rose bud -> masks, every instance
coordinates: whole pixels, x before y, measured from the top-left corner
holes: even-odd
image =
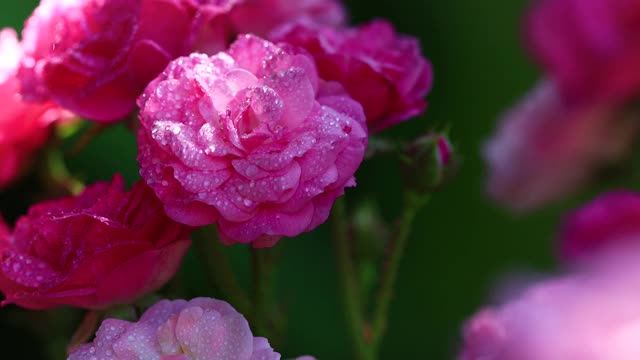
[[[195,48],[217,51],[225,47],[227,40],[226,27],[218,25],[216,17],[224,14],[230,7],[208,5],[186,0],[43,0],[26,22],[23,37],[25,54],[19,74],[22,84],[22,94],[30,101],[51,98],[64,107],[91,120],[109,122],[121,119],[134,110],[136,99],[150,81],[163,70],[172,59],[189,53]]]
[[[440,134],[428,134],[417,139],[408,145],[405,150],[402,159],[402,165],[403,175],[405,182],[409,188],[419,194],[426,194],[440,187],[451,175],[457,164],[454,153],[454,149],[446,135]]]
[[[139,100],[141,125],[138,140],[141,175],[162,201],[168,216],[192,227],[217,222],[219,232],[225,242],[251,243],[255,246],[272,246],[280,236],[292,237],[315,228],[326,220],[335,199],[343,194],[344,188],[355,185],[354,174],[363,159],[367,141],[366,125],[361,106],[349,97],[339,84],[323,82],[318,78],[312,58],[247,34],[239,38],[228,51],[211,57],[197,53],[173,61],[161,75],[151,83]]]
[[[421,114],[427,105],[424,98],[431,88],[433,80],[431,63],[422,54],[418,39],[405,35],[397,34],[391,24],[382,20],[377,20],[354,29],[342,29],[329,26],[320,26],[306,22],[300,22],[285,26],[274,32],[273,38],[278,41],[284,41],[303,48],[313,55],[321,78],[342,83],[352,97],[363,105],[370,130],[379,131]]]
[[[488,192],[495,200],[515,210],[529,210],[562,198],[578,190],[587,184],[603,169],[623,159],[631,146],[638,129],[636,119],[620,110],[605,106],[578,108],[567,106],[560,98],[554,83],[544,82],[503,117],[496,132],[484,148],[484,156],[488,166]]]
[[[124,191],[124,180],[116,175],[111,183],[98,183],[88,187],[78,196],[43,202],[32,206],[26,215],[19,218],[11,235],[0,240],[0,290],[6,297],[3,304],[13,303],[29,309],[46,309],[64,305],[94,309],[103,308],[115,304],[131,302],[137,298],[160,287],[173,276],[190,244],[188,234],[191,229],[172,221],[164,214],[161,204],[150,189],[142,182],[135,183],[130,191]]]
[[[635,99],[640,93],[640,74],[637,70],[637,65],[640,61],[640,42],[636,36],[640,31],[640,0],[536,0],[533,4],[526,21],[526,34],[529,47],[534,56],[558,86],[563,97],[571,103],[619,103]]]
[[[24,103],[21,96],[17,94],[19,90],[19,81],[16,77],[17,68],[22,57],[22,48],[13,29],[2,29],[0,33],[0,90],[0,96],[3,100],[3,105],[0,111],[0,190],[17,179],[22,173],[32,156],[47,140],[51,124],[59,120],[69,117],[70,115],[52,102],[34,103]]]
[[[625,256],[619,253],[602,257],[598,265],[582,269],[570,274],[538,283],[504,304],[482,309],[464,327],[462,348],[458,360],[565,360],[569,359],[618,360],[640,360],[640,309],[638,305],[640,298],[640,248],[636,248]]]
[[[70,354],[68,360],[115,359],[166,359],[185,360],[189,359],[206,360],[231,359],[240,360],[279,360],[281,355],[272,349],[267,339],[253,336],[247,320],[230,305],[224,301],[208,298],[196,298],[189,301],[181,300],[163,300],[150,307],[136,323],[110,318],[103,321],[98,330],[94,341],[78,348]],[[297,360],[312,360],[312,357],[302,357]]]
[[[336,0],[244,0],[230,13],[231,21],[237,33],[249,33],[264,37],[268,36],[270,32],[279,26],[289,22],[298,21],[302,19],[318,24],[330,26],[338,26],[344,24],[346,17],[345,11],[340,1]]]

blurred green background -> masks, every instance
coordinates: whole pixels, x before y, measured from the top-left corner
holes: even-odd
[[[381,359],[453,359],[456,350],[461,322],[490,298],[491,290],[501,276],[513,272],[547,269],[553,265],[552,237],[561,212],[568,204],[526,216],[514,217],[490,202],[483,192],[484,166],[480,156],[480,146],[493,130],[496,117],[534,84],[538,75],[522,48],[520,33],[520,20],[527,2],[522,0],[460,0],[446,1],[406,0],[390,2],[386,0],[347,0],[354,24],[378,17],[384,17],[394,22],[400,31],[418,36],[435,69],[435,86],[428,98],[430,105],[425,116],[397,127],[385,135],[398,138],[412,138],[434,127],[450,126],[452,139],[464,160],[455,180],[435,196],[427,208],[421,212],[401,266],[397,292],[392,304],[388,335],[383,344]],[[338,290],[338,285],[327,228],[323,226],[317,231],[286,242],[278,279],[279,297],[284,301],[289,317],[287,337],[279,350],[287,357],[306,353],[315,355],[320,359],[349,359],[348,340]],[[88,180],[109,179],[114,172],[122,172],[130,183],[137,179],[136,148],[133,136],[120,126],[101,135],[84,153],[70,160],[72,170]],[[349,191],[347,197],[353,201],[366,197],[376,202],[387,219],[398,212],[401,184],[396,162],[391,159],[380,158],[367,163],[357,174],[359,187]],[[34,344],[29,327],[14,319],[29,315],[23,311],[3,309],[7,316],[0,315],[0,343],[6,350],[20,343]],[[0,25],[18,28],[37,2],[33,0],[3,2],[0,13]],[[189,281],[189,292],[194,295],[212,295],[199,284],[203,279],[191,253],[183,274]],[[244,280],[248,277],[246,249],[234,247],[231,252]],[[37,347],[32,347],[34,352],[20,358],[39,358]]]

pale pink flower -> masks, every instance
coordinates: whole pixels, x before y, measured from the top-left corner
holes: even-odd
[[[17,69],[22,56],[22,48],[13,29],[2,29],[0,33],[0,99],[2,99],[2,105],[0,109],[0,190],[18,178],[30,161],[31,156],[45,143],[49,134],[49,126],[56,121],[70,116],[51,101],[35,104],[23,102],[22,97],[18,95],[19,87],[19,82],[16,76]]]
[[[93,359],[108,360],[140,359],[157,360],[280,360],[280,355],[271,348],[267,339],[253,336],[247,320],[227,303],[219,300],[208,298],[197,298],[189,301],[181,300],[172,301],[164,300],[157,303],[147,310],[138,321],[134,323],[116,319],[107,319],[103,321],[93,342],[81,346],[70,354],[69,360],[89,360]]]
[[[239,38],[228,51],[211,57],[197,53],[173,61],[161,76],[153,81],[139,100],[141,126],[138,137],[141,175],[160,197],[169,216],[175,220],[189,225],[198,226],[217,222],[219,232],[227,242],[253,242],[254,246],[270,246],[281,236],[294,236],[314,228],[326,220],[334,200],[344,192],[344,188],[355,185],[354,174],[363,158],[367,142],[367,131],[361,106],[349,97],[339,84],[321,81],[318,77],[312,59],[248,34]]]
[[[52,99],[61,105],[88,119],[99,121],[113,121],[121,119],[134,110],[136,99],[150,81],[163,70],[170,60],[189,53],[195,48],[211,51],[222,50],[227,44],[227,27],[217,19],[231,9],[232,0],[213,5],[184,0],[42,0],[26,23],[23,33],[25,56],[22,62],[20,73],[23,94],[30,100]]]
[[[563,197],[577,190],[591,180],[599,170],[618,161],[625,156],[637,132],[637,123],[627,115],[606,106],[583,108],[573,108],[566,105],[560,97],[554,84],[550,82],[543,82],[519,104],[504,116],[497,131],[489,141],[484,150],[484,155],[489,167],[488,189],[491,196],[501,203],[518,210],[530,209]]]
[[[431,64],[422,54],[418,39],[410,36],[397,33],[391,24],[383,20],[377,20],[356,28],[338,28],[330,26],[321,26],[307,22],[300,22],[287,25],[275,31],[272,36],[276,41],[283,41],[302,47],[312,54],[317,64],[319,73],[323,79],[336,81],[343,84],[351,96],[362,104],[366,115],[369,128],[373,131],[379,131],[421,114],[426,106],[425,97],[432,87],[433,77]]]
[[[599,263],[562,277],[545,281],[531,287],[519,296],[500,306],[486,308],[477,313],[464,327],[464,340],[458,360],[467,360],[635,360],[640,359],[640,289],[640,248],[636,247],[626,255],[618,254],[601,258]]]

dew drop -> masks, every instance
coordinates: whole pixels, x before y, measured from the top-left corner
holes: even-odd
[[[251,165],[247,167],[246,172],[247,176],[253,176],[258,172],[258,168],[254,165]]]

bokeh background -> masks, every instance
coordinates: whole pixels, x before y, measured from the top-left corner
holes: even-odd
[[[495,127],[495,119],[534,84],[539,74],[527,57],[521,42],[520,22],[527,5],[525,0],[462,0],[444,1],[412,0],[347,0],[353,24],[382,16],[395,23],[400,31],[418,36],[435,69],[435,86],[428,99],[430,104],[426,114],[384,134],[398,139],[415,137],[429,129],[447,127],[462,159],[458,175],[446,188],[434,195],[432,202],[420,214],[401,266],[397,292],[392,304],[388,335],[383,344],[381,359],[453,359],[456,351],[461,323],[477,308],[491,299],[492,290],[508,274],[530,274],[546,271],[553,267],[553,234],[563,211],[576,204],[577,200],[524,216],[514,216],[490,202],[483,191],[484,168],[479,149]],[[338,285],[327,226],[317,231],[286,242],[278,275],[278,293],[289,315],[287,335],[278,350],[287,356],[309,353],[321,359],[350,359],[348,340],[338,290]],[[64,348],[64,339],[69,337],[78,314],[67,309],[40,316],[9,307],[0,310],[0,347],[24,349],[20,359],[63,358],[61,353],[52,357],[51,353]],[[138,179],[135,138],[122,127],[116,127],[99,136],[84,152],[68,161],[72,171],[87,181],[110,179],[115,171],[124,174],[129,183]],[[385,218],[391,219],[400,206],[400,177],[395,159],[382,157],[369,162],[357,173],[359,188],[348,192],[350,201],[367,199],[377,204]],[[0,8],[0,25],[20,29],[25,18],[37,4],[36,0],[4,1]],[[195,255],[190,253],[181,274],[188,295],[215,295],[206,286]],[[30,200],[26,185],[12,190],[12,195],[0,197],[0,210],[19,213]],[[234,247],[229,251],[243,280],[247,281],[249,274],[246,248]]]

